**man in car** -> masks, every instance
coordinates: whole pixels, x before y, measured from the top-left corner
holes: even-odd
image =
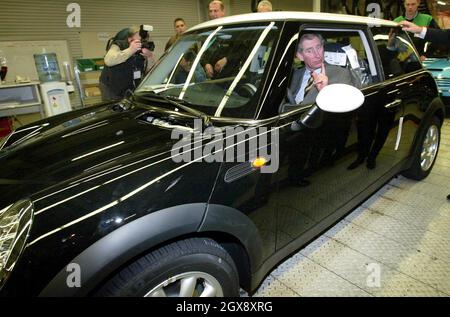
[[[288,99],[291,104],[303,105],[314,103],[319,92],[326,86],[330,84],[340,83],[352,85],[358,87],[361,85],[351,73],[349,69],[329,64],[325,62],[324,57],[325,52],[324,47],[325,42],[322,36],[317,33],[306,33],[301,36],[299,42],[296,54],[296,57],[304,63],[304,67],[298,69],[294,71],[290,86],[288,90]],[[351,121],[348,115],[325,114],[323,123],[320,128],[314,130],[302,129],[301,123],[294,122],[290,128],[295,131],[303,130],[301,143],[303,144],[303,152],[293,149],[289,156],[296,163],[293,169],[289,172],[291,180],[296,186],[305,186],[309,185],[309,181],[305,178],[320,166],[332,164],[335,159],[339,156],[345,145],[347,139]]]
[[[212,56],[206,55],[206,61],[204,64],[205,71],[209,79],[217,78],[222,71],[227,65],[228,61],[227,53],[224,52],[227,51],[220,47],[223,46],[222,43],[218,43],[216,48],[217,49],[213,50],[218,52]],[[225,7],[222,1],[218,0],[214,0],[209,3],[208,8],[208,12],[210,20],[221,18],[226,16]]]
[[[296,104],[306,104],[314,102],[317,96],[319,91],[329,84],[338,83],[342,83],[352,85],[359,87],[359,83],[354,78],[348,69],[333,65],[327,64],[324,60],[324,46],[325,42],[323,38],[320,34],[311,33],[307,33],[301,36],[296,54],[297,58],[304,62],[304,66],[294,72],[289,91],[289,98],[291,103]]]
[[[194,62],[197,53],[193,50],[188,50],[183,56],[180,60],[179,65],[175,74],[174,79],[174,84],[184,84],[188,77]],[[192,78],[192,82],[202,82],[206,80],[206,75],[203,69],[200,65],[197,65]]]

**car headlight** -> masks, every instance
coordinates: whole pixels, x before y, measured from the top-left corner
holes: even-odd
[[[0,210],[0,288],[14,267],[25,245],[27,239],[33,218],[33,203],[28,200],[22,200],[12,205]]]

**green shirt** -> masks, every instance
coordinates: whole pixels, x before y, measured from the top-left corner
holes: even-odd
[[[427,14],[418,13],[415,18],[411,21],[412,20],[408,20],[409,21],[412,22],[418,26],[424,27],[428,27],[433,19],[433,17]],[[398,22],[397,23],[408,19],[406,19],[404,16],[400,16],[396,18],[395,17],[394,22]]]

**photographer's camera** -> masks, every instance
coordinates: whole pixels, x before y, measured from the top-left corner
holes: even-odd
[[[147,50],[154,51],[155,47],[155,45],[153,41],[149,41],[148,38],[149,37],[148,32],[154,31],[153,30],[153,26],[149,25],[140,25],[139,36],[140,34],[141,40],[142,48],[149,49]]]

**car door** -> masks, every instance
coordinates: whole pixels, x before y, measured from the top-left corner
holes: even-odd
[[[280,37],[283,23],[279,22],[264,22],[260,28],[268,32],[261,41],[249,40],[254,34],[244,30],[241,37],[246,43],[257,42],[252,46],[248,48],[248,54],[245,58],[251,58],[232,79],[241,78],[233,90],[229,89],[230,93],[226,97],[229,101],[250,99],[249,110],[252,114],[248,118],[236,119],[236,114],[241,109],[231,102],[223,108],[228,117],[214,121],[214,127],[223,132],[224,147],[222,163],[217,178],[215,187],[209,201],[209,209],[220,208],[220,223],[227,223],[237,231],[244,231],[243,237],[249,234],[256,241],[246,242],[258,246],[258,256],[252,256],[256,263],[267,258],[275,252],[276,227],[276,206],[274,198],[276,191],[273,180],[278,170],[276,153],[278,153],[276,124],[278,120],[277,116],[259,121],[254,118],[259,98],[265,94],[264,83],[268,77],[269,65]],[[254,32],[257,27],[253,24],[246,24],[244,28]],[[241,46],[240,51],[245,51],[242,44],[237,46]],[[237,26],[229,29],[238,30]],[[238,212],[245,216],[237,216]],[[250,51],[255,53],[252,58]]]
[[[354,26],[350,28],[339,25],[321,26],[303,25],[302,30],[295,40],[290,41],[291,48],[286,49],[295,53],[298,38],[305,32],[320,32],[329,44],[352,49],[358,58],[356,65],[352,65],[349,60],[342,67],[349,69],[360,81],[365,98],[365,102],[359,110],[348,113],[323,113],[323,119],[318,126],[302,126],[299,131],[292,131],[292,123],[300,118],[306,112],[313,108],[313,104],[296,106],[291,104],[281,106],[281,115],[278,123],[280,134],[280,170],[276,177],[277,188],[276,203],[278,209],[277,216],[277,235],[276,246],[278,251],[293,242],[297,245],[305,243],[358,204],[366,197],[370,186],[383,176],[381,169],[367,167],[367,152],[364,161],[355,168],[349,168],[356,161],[363,150],[364,142],[369,150],[373,147],[377,129],[376,121],[371,116],[378,111],[378,107],[382,93],[377,69],[365,30]],[[281,75],[276,77],[275,82],[290,82]],[[285,59],[290,60],[292,65],[293,55],[286,54]],[[368,121],[376,127],[365,127]],[[400,111],[401,107],[393,107],[396,111]],[[331,57],[340,60],[338,56]],[[388,125],[390,130],[393,125]]]
[[[372,26],[370,30],[372,34],[373,41],[382,69],[381,73],[383,77],[380,92],[380,107],[378,120],[384,129],[383,134],[378,141],[378,154],[377,162],[387,170],[393,164],[401,164],[410,153],[420,123],[428,106],[433,98],[433,84],[423,69],[418,56],[410,39],[405,32],[398,28]]]

